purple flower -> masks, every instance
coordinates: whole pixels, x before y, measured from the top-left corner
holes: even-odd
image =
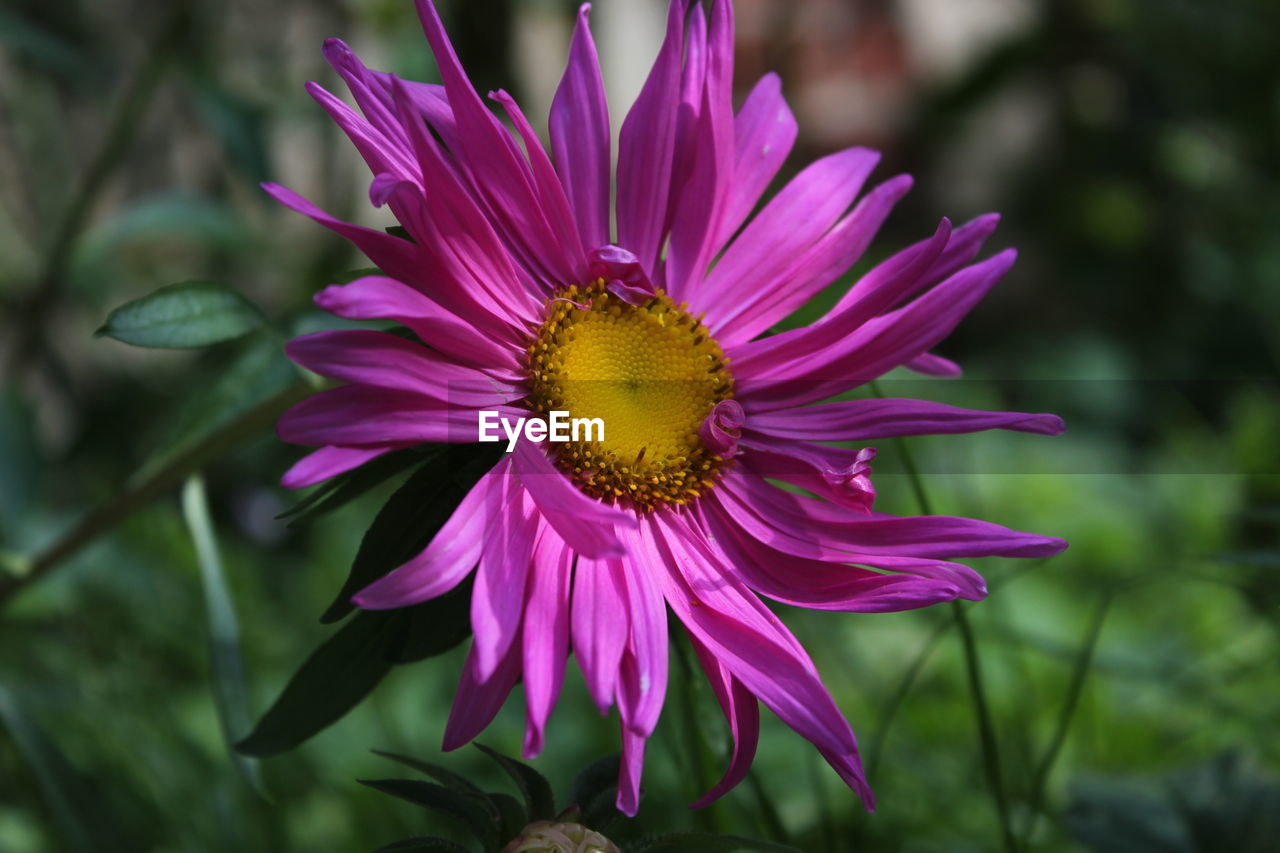
[[[987,593],[980,575],[953,558],[992,555],[1038,557],[1059,553],[1065,542],[961,517],[892,517],[872,510],[871,449],[832,445],[896,436],[1004,429],[1055,435],[1063,424],[1053,415],[973,411],[907,398],[820,402],[901,366],[936,375],[956,374],[955,365],[929,352],[1012,266],[1013,250],[973,262],[998,219],[987,215],[956,229],[944,218],[932,236],[888,258],[861,277],[830,311],[811,326],[760,337],[852,266],[912,181],[900,175],[861,193],[879,155],[860,147],[838,152],[809,165],[761,208],[761,198],[794,143],[797,127],[773,74],[760,80],[736,114],[732,107],[733,17],[729,2],[671,3],[667,34],[650,76],[622,128],[615,187],[606,99],[584,5],[550,118],[551,155],[508,94],[492,93],[516,131],[513,135],[473,90],[430,2],[419,0],[418,9],[445,84],[427,86],[366,69],[344,43],[331,39],[324,52],[351,90],[363,117],[314,83],[308,89],[354,142],[374,174],[371,199],[389,206],[412,240],[338,221],[283,187],[266,186],[275,198],[350,239],[385,273],[321,291],[317,305],[343,318],[395,320],[419,340],[377,331],[333,331],[298,338],[287,349],[297,364],[345,383],[300,403],[278,425],[283,440],[319,448],[286,473],[286,486],[310,486],[395,449],[424,442],[475,442],[480,411],[536,420],[556,411],[604,421],[606,439],[550,444],[523,440],[476,484],[424,552],[356,596],[363,608],[401,608],[444,594],[475,571],[471,616],[474,638],[444,737],[447,750],[475,738],[522,679],[527,702],[526,757],[538,754],[571,650],[601,711],[619,706],[623,755],[618,807],[635,813],[645,744],[659,717],[668,683],[668,613],[682,622],[728,721],[736,744],[725,776],[698,804],[712,802],[744,778],[757,746],[760,702],[809,740],[871,809],[855,737],[806,652],[759,595],[800,607],[856,612],[898,611]],[[792,483],[813,496],[779,489],[770,480]]]

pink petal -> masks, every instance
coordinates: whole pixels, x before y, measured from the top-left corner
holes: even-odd
[[[640,786],[647,737],[636,733],[624,723],[621,730],[622,752],[616,806],[618,810],[629,817],[634,817],[639,808]]]
[[[523,670],[527,712],[527,726],[523,753],[526,758],[534,758],[542,751],[545,725],[560,692],[564,676],[569,643],[570,583],[574,554],[545,522],[541,522],[534,548],[528,597],[524,614],[525,624],[534,627],[525,632],[523,647]],[[598,621],[614,621],[611,615]]]
[[[902,174],[874,188],[853,209],[807,250],[794,258],[786,271],[773,281],[769,287],[752,292],[735,292],[725,294],[729,300],[715,322],[717,338],[731,355],[736,347],[764,332],[785,318],[843,275],[859,260],[896,204],[912,186],[912,179]]]
[[[413,392],[362,385],[347,385],[320,392],[300,402],[287,411],[277,423],[277,433],[283,441],[311,446],[334,445],[374,445],[425,443],[474,443],[478,434],[477,410],[463,408]],[[493,406],[503,417],[528,415],[508,406]]]
[[[527,494],[512,477],[504,477],[504,505],[497,512],[484,536],[471,604],[471,623],[475,639],[473,647],[476,657],[476,675],[486,681],[511,647],[519,630],[525,602],[526,583],[532,558],[534,541],[539,524]],[[541,631],[543,626],[537,625],[534,630]]]
[[[296,463],[283,475],[281,483],[285,488],[297,489],[311,486],[358,467],[396,448],[395,444],[381,447],[362,448],[327,446],[308,454]]]
[[[545,209],[535,189],[535,179],[510,135],[493,114],[486,109],[463,70],[436,10],[430,0],[416,0],[417,9],[456,119],[459,143],[456,153],[504,239],[547,284],[559,285],[573,280],[580,262],[558,241],[556,229],[549,222],[548,215],[555,213]]]
[[[632,549],[631,571],[623,571],[631,622],[631,635],[624,651],[617,692],[620,712],[627,725],[638,733],[647,736],[653,732],[664,702],[668,680],[668,640],[667,617],[660,579],[666,568],[654,560],[653,553],[640,545],[640,539],[636,536]]]
[[[618,244],[636,254],[645,270],[658,270],[659,254],[665,232],[666,217],[671,189],[673,161],[677,127],[685,18],[688,0],[673,0],[670,6],[666,36],[654,65],[621,130],[617,171],[617,216]]]
[[[626,567],[621,560],[594,560],[579,556],[574,574],[572,613],[572,631],[574,652],[592,697],[603,714],[607,712],[613,701],[623,651],[631,630],[631,616],[627,598]]]
[[[728,566],[719,565],[698,532],[683,528],[682,522],[670,515],[664,518],[654,544],[670,562],[663,581],[666,598],[691,635],[747,689],[791,727],[844,767],[856,769],[848,780],[870,809],[874,800],[861,772],[856,737],[832,700],[810,659],[784,625],[747,589]]]
[[[315,333],[294,339],[286,344],[286,353],[297,364],[320,375],[347,382],[412,392],[452,406],[470,409],[482,408],[520,401],[525,395],[519,374],[510,371],[502,378],[451,362],[421,345],[389,333],[370,330],[338,330]]]
[[[771,290],[795,260],[819,241],[847,210],[880,157],[877,153],[864,148],[853,148],[827,156],[810,165],[785,186],[746,227],[729,247],[699,287],[696,307],[709,312],[713,333],[719,335],[721,326],[734,318],[750,294]]]
[[[407,327],[424,342],[459,361],[482,369],[489,368],[511,371],[520,369],[523,350],[513,341],[493,338],[477,331],[474,321],[465,321],[424,294],[396,280],[379,276],[367,276],[343,285],[332,285],[317,293],[314,300],[319,307],[340,317],[355,320],[385,319],[399,323]]]
[[[574,485],[565,473],[558,469],[540,446],[527,440],[519,440],[514,451],[514,471],[534,499],[538,510],[559,535],[578,553],[589,558],[621,557],[627,552],[619,537],[619,529],[635,528],[636,524],[635,514],[606,504],[588,496]]]
[[[790,152],[798,132],[796,120],[781,94],[781,81],[777,74],[769,73],[761,78],[747,97],[736,117],[734,127],[735,149],[734,185],[731,191],[726,212],[715,241],[716,245],[723,245],[738,229],[754,209]]]
[[[353,598],[354,602],[363,609],[390,609],[408,606],[437,597],[452,589],[475,567],[481,556],[489,531],[502,514],[507,498],[510,462],[506,457],[477,482],[464,498],[424,551],[402,566],[364,589]]]
[[[474,644],[468,655],[445,729],[442,747],[443,751],[451,751],[468,743],[483,731],[495,717],[519,679],[521,659],[519,643],[514,643],[491,676],[486,679],[480,676],[478,658]]]
[[[818,441],[853,441],[900,436],[967,433],[993,429],[1002,429],[1047,435],[1061,434],[1065,428],[1061,418],[1055,415],[971,410],[923,400],[892,398],[878,398],[835,402],[762,413],[751,416],[751,429],[774,437]]]
[[[759,709],[757,700],[699,641],[690,639],[730,727],[733,748],[728,768],[720,781],[690,807],[699,808],[709,805],[740,783],[747,775],[755,755],[759,736]]]
[[[589,4],[583,4],[579,10],[567,66],[551,107],[549,126],[556,167],[565,191],[572,205],[583,245],[589,249],[610,243],[611,142],[607,103],[597,54],[588,23]]]

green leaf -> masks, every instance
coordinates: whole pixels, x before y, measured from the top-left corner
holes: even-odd
[[[280,519],[290,519],[288,526],[294,527],[334,511],[405,470],[428,459],[421,448],[410,448],[385,454],[354,470],[332,478],[294,506],[276,517]],[[428,453],[435,452],[436,448],[427,448]]]
[[[525,808],[516,798],[504,793],[490,792],[486,796],[499,812],[502,839],[509,841],[517,837],[528,824],[532,822]]]
[[[389,649],[388,658],[392,663],[403,664],[415,662],[439,655],[455,647],[471,635],[470,606],[473,578],[468,577],[454,589],[442,596],[399,611],[404,616],[402,632]]]
[[[496,463],[500,450],[494,445],[449,445],[433,456],[404,483],[386,502],[363,537],[348,578],[332,604],[320,618],[327,623],[339,620],[353,610],[352,597],[361,590],[420,553],[449,518],[475,482]]]
[[[641,840],[625,846],[625,853],[708,853],[729,853],[740,850],[771,851],[775,853],[799,853],[796,848],[776,844],[742,837],[701,833],[674,833]]]
[[[373,753],[379,756],[396,762],[428,775],[443,785],[459,792],[473,795],[484,796],[483,791],[468,780],[460,775],[440,766],[399,754],[374,749]]]
[[[571,792],[571,801],[575,804],[583,806],[603,791],[615,787],[620,770],[621,757],[619,753],[615,753],[594,762],[579,772],[572,783]]]
[[[379,848],[375,853],[391,853],[391,851],[414,850],[439,851],[439,853],[470,853],[467,847],[447,839],[436,837],[415,837],[396,842]]]
[[[432,783],[415,780],[395,779],[380,780],[358,780],[362,784],[428,809],[450,815],[464,824],[487,849],[498,847],[501,842],[498,810],[486,797],[466,794]]]
[[[194,544],[200,572],[209,632],[211,677],[215,703],[224,739],[238,770],[251,787],[260,791],[260,781],[256,762],[235,753],[232,747],[238,737],[249,729],[250,720],[240,647],[238,621],[218,550],[202,478],[196,474],[186,481],[182,493],[182,508],[185,521]]]
[[[391,668],[386,652],[399,631],[397,623],[402,618],[397,611],[361,612],[313,653],[290,680],[280,696],[259,722],[253,732],[235,747],[242,754],[258,757],[274,755],[294,748],[338,720],[363,699],[381,680]]]
[[[551,819],[555,815],[554,796],[549,782],[539,773],[524,763],[508,757],[482,744],[476,743],[476,747],[497,762],[515,783],[526,803],[531,821]]]
[[[111,312],[105,324],[95,332],[95,337],[107,336],[135,346],[169,348],[197,348],[237,338],[264,325],[263,317],[257,307],[242,295],[222,285],[210,282],[193,281],[163,287],[149,295],[125,304]]]

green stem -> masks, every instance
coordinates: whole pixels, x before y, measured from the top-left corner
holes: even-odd
[[[984,770],[994,803],[1005,849],[1011,853],[1016,853],[1018,846],[1013,831],[1000,763],[997,737],[982,678],[980,656],[974,634],[965,610],[957,601],[951,603],[953,620],[960,632],[969,685],[983,757]],[[904,467],[922,515],[933,515],[934,511],[914,457],[905,439],[898,437],[896,441]],[[870,388],[877,397],[885,397],[877,384],[873,381]]]
[[[0,581],[0,608],[16,594],[44,576],[133,513],[176,486],[188,475],[270,425],[289,407],[312,392],[307,385],[300,383],[265,401],[211,434],[202,442],[175,456],[145,479],[128,485],[116,496],[84,517],[55,543],[32,559],[21,561],[22,573]]]
[[[1112,592],[1105,592],[1099,601],[1084,641],[1077,656],[1055,731],[1049,746],[1035,771],[1028,801],[1028,820],[1023,836],[1024,849],[1029,848],[1040,814],[1049,776],[1064,744],[1084,687],[1112,598]]]

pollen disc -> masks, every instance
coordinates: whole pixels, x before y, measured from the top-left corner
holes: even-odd
[[[584,287],[574,285],[558,291],[547,304],[546,319],[528,349],[530,404],[538,412],[567,411],[572,419],[600,419],[604,426],[604,441],[573,441],[553,445],[559,464],[585,492],[601,499],[629,503],[644,511],[665,504],[686,504],[712,487],[723,461],[705,448],[698,429],[716,404],[732,397],[733,383],[722,351],[700,320],[659,290],[641,305],[632,305],[606,290],[603,280]]]

